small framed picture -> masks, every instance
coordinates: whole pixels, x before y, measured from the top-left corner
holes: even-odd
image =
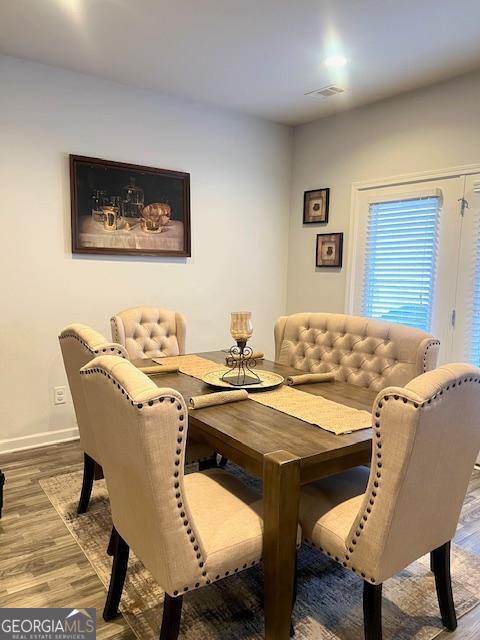
[[[305,224],[318,223],[328,223],[329,210],[330,188],[324,188],[322,189],[312,190],[304,192],[304,200],[303,223]]]
[[[343,233],[335,233],[333,234],[317,234],[316,249],[316,267],[342,267],[343,247]]]

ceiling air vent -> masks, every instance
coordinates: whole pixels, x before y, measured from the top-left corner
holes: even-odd
[[[325,99],[339,94],[344,92],[345,90],[337,86],[331,85],[315,90],[307,93],[304,95],[318,99]]]

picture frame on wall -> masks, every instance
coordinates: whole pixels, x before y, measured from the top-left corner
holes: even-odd
[[[330,188],[322,188],[304,192],[303,224],[327,223],[329,218]]]
[[[71,223],[72,253],[150,256],[189,257],[191,253],[190,214],[190,174],[182,172],[70,154]]]
[[[316,241],[316,267],[332,267],[341,268],[343,264],[343,233],[335,233],[331,234],[317,234]]]

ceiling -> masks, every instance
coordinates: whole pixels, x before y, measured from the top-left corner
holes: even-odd
[[[290,124],[297,124],[451,77],[480,66],[480,0],[0,0],[0,52],[121,82],[234,109]],[[346,89],[345,93],[323,100],[308,97],[303,94],[333,83]],[[340,54],[348,58],[347,66],[330,69],[324,65],[325,56]]]

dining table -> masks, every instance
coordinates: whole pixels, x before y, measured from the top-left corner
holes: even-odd
[[[286,640],[290,637],[292,604],[294,598],[299,504],[301,486],[370,462],[372,445],[372,430],[368,428],[341,435],[336,434],[260,403],[247,400],[189,410],[189,436],[208,445],[219,454],[263,481],[264,547],[263,551],[265,640]],[[368,389],[337,381],[298,385],[300,390],[355,409],[371,411],[376,393]],[[200,379],[178,372],[152,375],[151,379],[160,387],[171,387],[180,392],[188,404],[190,397],[217,391]],[[305,372],[267,360],[257,362],[257,369],[274,372],[286,377]],[[225,351],[197,353],[200,357],[219,363],[219,368],[225,365]],[[154,361],[144,360],[133,362],[138,366],[147,366]]]

